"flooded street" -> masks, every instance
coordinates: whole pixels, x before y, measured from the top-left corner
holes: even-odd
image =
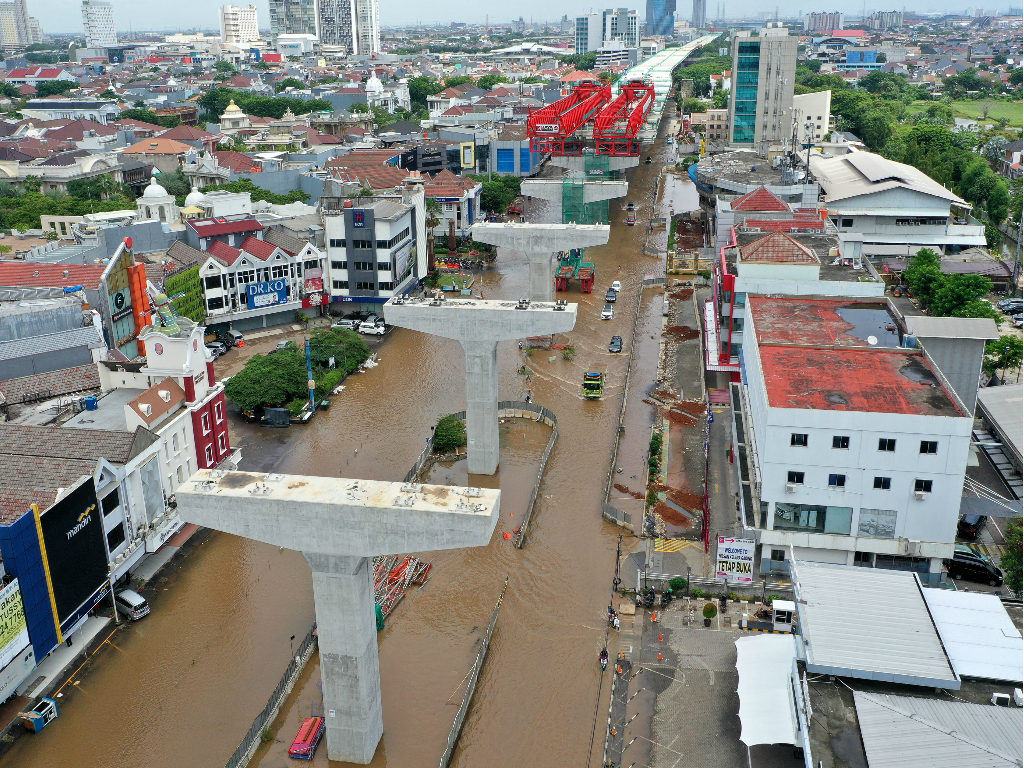
[[[586,765],[591,748],[607,604],[620,529],[601,519],[604,483],[615,441],[627,356],[606,351],[614,333],[628,345],[643,275],[661,272],[659,259],[641,255],[651,217],[669,213],[653,207],[658,174],[671,151],[661,138],[649,152],[657,161],[628,171],[629,197],[638,204],[637,227],[624,226],[624,200],[612,202],[610,244],[585,252],[597,269],[594,294],[580,295],[577,281],[557,297],[580,303],[576,330],[555,339],[576,346],[574,361],[541,349],[527,357],[513,341],[499,345],[499,398],[520,400],[532,386],[533,401],[557,414],[560,431],[540,491],[524,550],[502,537],[521,523],[549,428],[526,421],[503,425],[499,475],[466,477],[464,463],[435,467],[430,481],[501,487],[502,515],[489,547],[429,554],[435,566],[425,587],[411,589],[379,636],[385,733],[373,765],[412,768],[437,765],[463,692],[460,683],[469,670],[506,574],[511,581],[453,766]],[[303,637],[314,619],[310,571],[301,555],[213,532],[166,582],[157,584],[152,615],[121,632],[62,700],[60,720],[39,735],[22,737],[0,765],[31,768],[61,764],[123,768],[142,766],[223,766],[270,695],[288,661],[290,636]],[[420,452],[439,416],[465,409],[463,353],[457,342],[395,328],[379,350],[380,365],[346,380],[346,389],[307,426],[265,431],[232,416],[232,443],[243,450],[243,470],[401,481]],[[282,715],[279,742],[262,748],[253,765],[290,766],[284,751],[317,694],[316,655]],[[517,299],[528,291],[528,265],[524,254],[501,251],[496,267],[478,274],[486,298]],[[654,382],[660,324],[660,291],[648,291],[641,308],[640,359],[633,362],[636,389]],[[644,452],[650,432],[651,418],[631,409],[622,450]],[[608,366],[604,399],[584,402],[581,392],[582,373],[593,365]],[[696,192],[688,182],[672,182],[674,212],[696,206]],[[605,291],[616,278],[624,283],[612,321],[599,320]],[[530,221],[555,220],[542,201],[533,200],[527,209]],[[517,372],[524,363],[533,371],[529,383]],[[665,229],[650,236],[664,251]],[[256,349],[272,348],[277,338],[260,340]],[[230,366],[235,351],[217,363]]]

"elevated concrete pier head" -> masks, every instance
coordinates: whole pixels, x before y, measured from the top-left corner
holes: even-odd
[[[577,316],[577,305],[564,302],[549,302],[477,300],[412,299],[392,298],[383,306],[386,324],[410,329],[460,341],[466,357],[467,436],[468,471],[472,474],[493,474],[498,467],[499,445],[497,346],[499,341],[568,332],[574,328]]]
[[[380,555],[484,546],[490,541],[499,513],[500,491],[494,490],[319,477],[202,470],[191,477],[176,493],[179,513],[186,521],[285,548],[301,551],[311,568],[317,620],[328,756],[330,760],[367,764],[372,760],[383,732],[383,724],[371,557]]]
[[[566,179],[536,179],[524,180],[521,189],[521,193],[526,196],[535,197],[554,203],[560,219],[562,215],[563,196]],[[583,203],[587,204],[626,196],[628,192],[628,184],[625,180],[603,181],[593,181],[588,179],[583,182]]]
[[[478,241],[527,253],[530,271],[530,300],[537,302],[550,302],[554,300],[554,260],[558,252],[607,244],[610,234],[610,225],[544,224],[495,223],[484,222],[473,225],[473,238]]]

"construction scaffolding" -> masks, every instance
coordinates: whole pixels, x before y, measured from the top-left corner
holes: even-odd
[[[563,179],[562,198],[562,223],[593,224],[609,224],[610,200],[603,200],[590,203],[585,203],[585,182],[590,181],[608,181],[621,179],[621,171],[610,171],[609,155],[584,154],[584,177],[568,177]]]
[[[373,557],[374,569],[374,591],[375,603],[382,617],[388,616],[405,595],[410,584],[424,584],[432,567],[432,562],[422,561],[412,556],[401,557],[394,555]]]

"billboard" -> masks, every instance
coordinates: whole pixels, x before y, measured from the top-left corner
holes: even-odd
[[[133,359],[139,355],[136,323],[131,293],[129,269],[135,264],[132,252],[122,243],[117,252],[104,271],[100,285],[100,291],[103,296],[101,307],[102,312],[105,316],[107,328],[110,334],[109,344],[123,353],[128,359]]]
[[[69,628],[101,598],[107,585],[108,563],[105,546],[102,518],[97,501],[94,482],[92,478],[71,491],[38,517],[42,536],[44,563],[47,568],[52,600],[62,632]]]
[[[288,303],[286,279],[276,279],[268,282],[247,284],[248,305],[251,310],[274,305]]]
[[[753,568],[756,544],[754,539],[739,539],[728,537],[718,537],[718,544],[716,574],[717,579],[750,584],[753,580]]]
[[[0,669],[5,668],[29,643],[29,637],[22,596],[17,578],[0,591]]]

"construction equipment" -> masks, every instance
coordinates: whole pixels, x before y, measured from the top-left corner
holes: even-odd
[[[584,374],[583,383],[583,396],[587,399],[598,399],[603,396],[604,382],[604,372],[600,370],[593,370]]]
[[[405,595],[407,589],[410,584],[424,584],[432,567],[432,562],[422,561],[412,556],[401,557],[393,555],[374,557],[374,591],[375,603],[379,611],[380,620],[389,615]]]
[[[596,273],[594,263],[581,262],[576,271],[575,277],[579,280],[581,293],[586,294],[592,293]]]
[[[638,156],[640,152],[640,142],[636,139],[655,101],[655,90],[653,85],[646,84],[639,80],[633,80],[622,86],[619,95],[596,116],[593,133],[597,155],[606,154],[616,156]]]
[[[548,153],[559,155],[580,155],[583,151],[583,139],[573,137],[580,129],[611,101],[611,86],[597,81],[584,81],[575,87],[571,94],[549,105],[531,111],[527,120],[527,132],[531,142],[531,152]]]

